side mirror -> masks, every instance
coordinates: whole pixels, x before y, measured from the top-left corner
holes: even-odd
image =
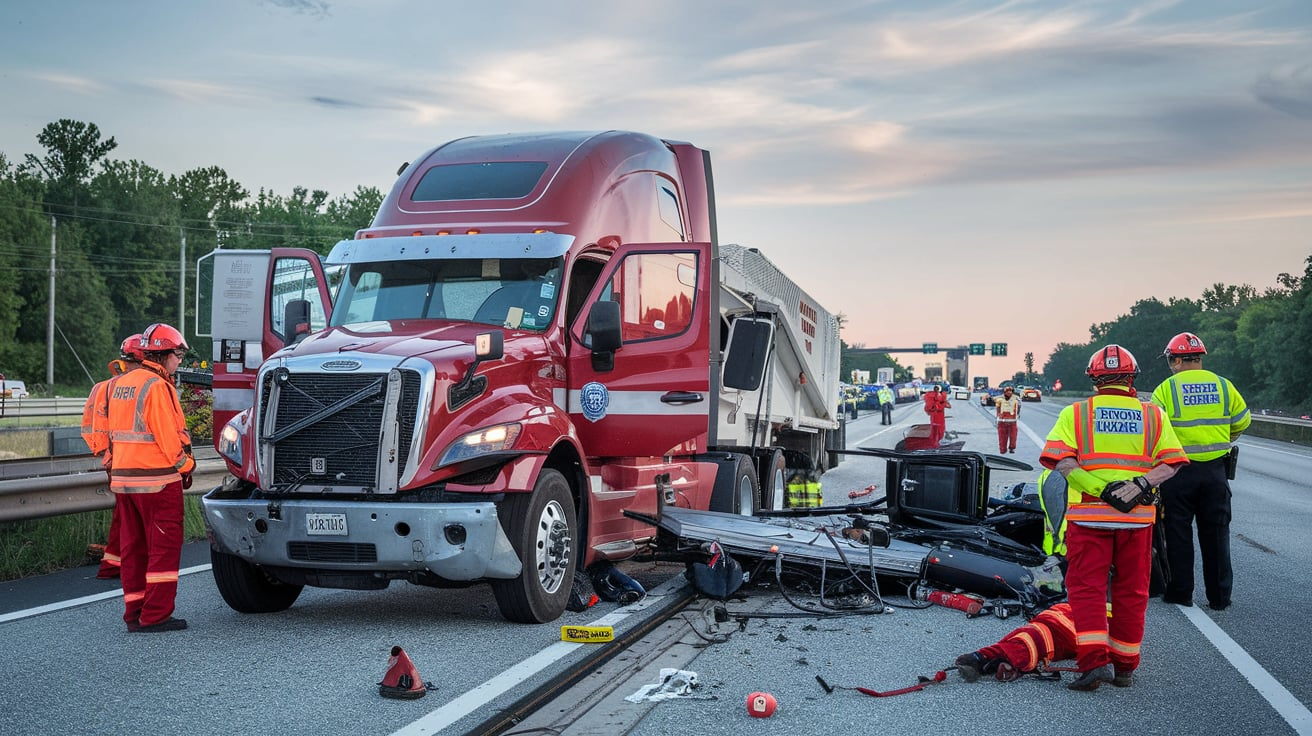
[[[487,387],[487,376],[474,376],[479,363],[490,360],[498,360],[504,357],[504,334],[498,331],[476,334],[474,345],[475,351],[474,361],[470,365],[461,380],[448,388],[448,407],[450,411],[455,411],[485,391]]]
[[[607,300],[594,303],[589,312],[585,333],[592,351],[592,363],[595,371],[611,371],[614,366],[614,352],[622,347],[621,316],[620,303]]]
[[[310,317],[311,309],[309,300],[298,299],[287,302],[284,308],[284,315],[285,345],[294,345],[308,335],[310,331]]]
[[[731,323],[725,355],[722,382],[726,388],[754,391],[760,388],[769,356],[774,327],[772,320],[752,318],[738,318]]]
[[[488,360],[498,360],[504,357],[504,336],[501,331],[481,333],[475,337],[475,349],[476,363]]]

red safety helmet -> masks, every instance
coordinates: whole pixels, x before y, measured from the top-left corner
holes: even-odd
[[[1126,378],[1133,379],[1140,371],[1136,360],[1131,352],[1115,343],[1100,349],[1091,356],[1086,372],[1093,380],[1096,385]]]
[[[126,360],[139,363],[144,361],[144,356],[141,346],[142,334],[136,334],[127,338],[121,343],[120,352],[120,359]]]
[[[161,323],[155,323],[146,328],[141,335],[140,348],[143,353],[158,352],[166,352],[178,349],[189,349],[182,334],[178,330],[167,324]]]
[[[1164,357],[1182,357],[1192,355],[1205,355],[1207,351],[1201,339],[1195,334],[1188,332],[1183,332],[1171,338],[1163,352]]]

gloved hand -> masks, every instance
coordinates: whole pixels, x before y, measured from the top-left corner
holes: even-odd
[[[1123,480],[1114,481],[1106,485],[1100,493],[1100,499],[1123,513],[1130,513],[1136,507],[1140,505],[1152,505],[1156,503],[1157,497],[1152,488],[1142,476],[1138,476],[1131,481]]]
[[[183,490],[186,490],[191,488],[193,480],[192,473],[188,472],[182,474],[182,480],[181,482]]]

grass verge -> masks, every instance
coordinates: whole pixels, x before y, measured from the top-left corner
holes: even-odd
[[[0,523],[0,582],[86,565],[90,562],[87,550],[89,544],[105,544],[112,511],[105,510],[25,521]],[[184,496],[184,537],[187,542],[206,538],[199,496]]]

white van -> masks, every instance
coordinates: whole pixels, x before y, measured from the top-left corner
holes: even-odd
[[[15,399],[24,398],[30,396],[23,381],[7,380],[0,381],[0,398],[11,398]]]

